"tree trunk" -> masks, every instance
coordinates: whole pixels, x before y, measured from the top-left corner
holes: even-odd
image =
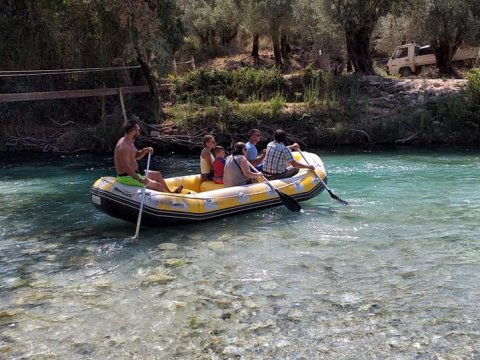
[[[289,58],[289,54],[291,50],[290,45],[288,42],[288,35],[284,32],[282,31],[280,39],[280,43],[281,53],[282,58],[286,60]]]
[[[140,65],[142,72],[146,79],[150,90],[150,94],[153,100],[155,110],[155,115],[157,119],[162,118],[165,114],[162,108],[161,97],[156,85],[156,80],[154,76],[153,72],[149,63],[143,59],[141,55],[137,54],[137,60]]]
[[[443,39],[439,40],[432,41],[432,46],[434,49],[436,60],[436,64],[440,75],[451,77],[456,75],[452,62],[453,62],[453,57],[457,50],[460,44],[459,44]]]
[[[253,57],[254,65],[254,66],[258,67],[260,66],[259,47],[259,34],[254,34],[253,36],[253,40],[251,56]]]
[[[359,29],[355,28],[345,30],[346,38],[346,42],[348,55],[352,62],[355,72],[367,75],[374,75],[375,73],[371,56],[371,51],[370,40],[372,32],[370,27],[365,26]]]
[[[223,34],[221,38],[221,44],[223,45],[227,45],[237,36],[238,32],[238,28],[235,28],[234,32],[231,34],[225,35],[227,34]]]
[[[251,56],[255,58],[259,58],[259,34],[254,34],[253,36],[253,40]]]
[[[274,21],[272,21],[270,25],[270,32],[272,43],[274,54],[275,62],[276,66],[280,68],[283,67],[282,57],[281,55],[280,36],[279,25]]]

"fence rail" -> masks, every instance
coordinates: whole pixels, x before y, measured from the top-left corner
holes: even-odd
[[[49,91],[47,92],[34,92],[16,93],[0,94],[0,103],[26,101],[51,100],[58,99],[89,97],[107,96],[124,94],[145,93],[149,92],[149,86],[130,86],[132,87],[110,88],[87,89],[75,90]],[[168,91],[172,84],[162,84],[160,87],[160,91]]]

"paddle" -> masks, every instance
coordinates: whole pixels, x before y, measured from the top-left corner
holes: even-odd
[[[137,220],[136,231],[134,237],[131,239],[136,240],[137,240],[139,233],[142,215],[142,213],[144,202],[146,190],[146,185],[143,186],[142,193],[141,202],[139,210],[139,214]],[[145,175],[148,179],[148,173],[150,164],[151,154],[149,151],[148,154],[147,165]]]
[[[302,210],[302,209],[299,203],[294,199],[288,195],[277,190],[264,175],[260,172],[251,164],[247,161],[251,169],[252,169],[261,176],[269,187],[276,192],[280,199],[287,209],[293,212],[298,212]]]
[[[314,172],[315,176],[319,179],[330,195],[333,199],[338,201],[339,202],[343,205],[349,205],[349,203],[347,201],[343,200],[336,195],[329,189],[327,185],[320,176],[317,175],[315,171]],[[308,161],[300,149],[298,149],[298,151],[308,166],[309,165],[310,165]]]

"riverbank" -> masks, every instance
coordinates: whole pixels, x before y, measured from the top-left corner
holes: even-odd
[[[169,119],[158,125],[146,125],[150,134],[148,141],[162,148],[179,150],[183,147],[190,149],[200,148],[202,135],[211,132],[225,145],[237,140],[245,140],[249,128],[258,127],[262,132],[264,142],[270,141],[276,128],[281,127],[287,130],[291,140],[306,146],[323,147],[371,147],[405,145],[422,147],[436,145],[477,147],[480,142],[479,117],[475,115],[475,108],[468,104],[466,89],[467,79],[403,79],[371,76],[355,79],[347,90],[348,94],[342,98],[340,85],[336,84],[337,88],[332,90],[321,99],[281,103],[281,109],[276,116],[272,116],[275,104],[264,102],[260,106],[256,104],[224,104],[222,111],[209,107],[194,107],[185,112],[185,121]],[[295,87],[292,83],[299,81],[289,77],[290,88]],[[255,113],[256,117],[249,116],[248,111]],[[169,113],[178,116],[178,110]],[[304,93],[304,100],[309,94]]]
[[[163,99],[163,118],[158,122],[153,119],[153,110],[144,105],[150,103],[146,97],[137,96],[126,103],[128,116],[137,116],[142,124],[143,135],[138,142],[138,146],[153,145],[159,152],[196,153],[201,148],[202,138],[206,133],[213,133],[219,142],[227,146],[236,141],[245,141],[249,128],[259,128],[263,134],[262,147],[272,139],[275,129],[281,127],[287,131],[290,140],[309,147],[371,147],[401,145],[417,146],[438,145],[477,147],[480,141],[478,105],[472,105],[468,97],[468,80],[440,79],[402,79],[377,76],[359,77],[352,75],[335,76],[319,71],[306,70],[300,74],[284,76],[274,70],[244,70],[235,75],[215,70],[201,70],[172,80],[171,90]],[[89,152],[111,153],[117,139],[121,136],[122,113],[118,103],[107,116],[103,110],[100,122],[89,119],[76,119],[61,123],[48,115],[48,124],[42,120],[39,124],[15,123],[14,119],[5,118],[0,139],[0,150],[12,152],[28,150],[42,152],[66,153]]]

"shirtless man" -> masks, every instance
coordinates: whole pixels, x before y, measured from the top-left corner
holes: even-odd
[[[153,154],[153,147],[148,147],[138,150],[133,143],[140,133],[140,128],[138,124],[135,120],[126,120],[123,125],[124,135],[117,143],[114,152],[114,162],[117,174],[117,181],[126,185],[142,187],[145,185],[148,189],[164,192],[172,193],[165,182],[160,172],[148,170],[148,178],[140,174],[137,161],[141,159],[148,153]],[[182,185],[173,192],[178,193],[182,190]]]

